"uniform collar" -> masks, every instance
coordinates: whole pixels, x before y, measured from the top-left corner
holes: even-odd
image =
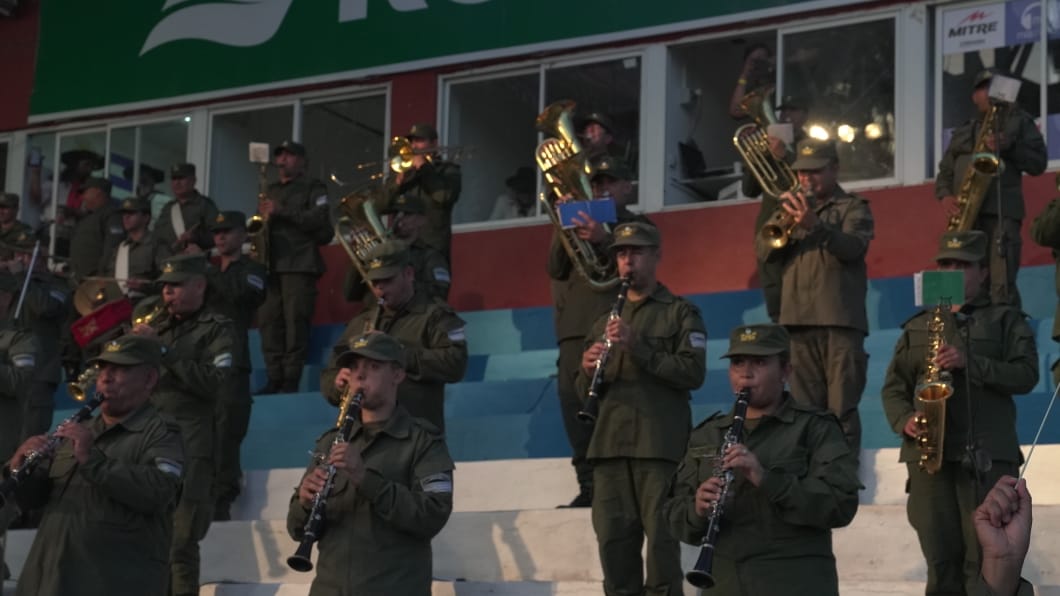
[[[379,431],[379,434],[387,434],[398,439],[403,439],[409,436],[412,424],[412,417],[402,405],[397,404],[391,416]],[[358,428],[363,429],[363,425],[358,421]]]
[[[128,416],[123,420],[110,428],[120,427],[129,432],[142,432],[146,427],[151,415],[154,411],[154,407],[148,399],[143,405]],[[93,422],[97,435],[108,430],[105,426],[102,416],[98,415]]]
[[[656,289],[647,297],[650,299],[665,304],[670,304],[674,302],[675,297],[668,289],[665,285],[657,281]]]
[[[774,412],[763,417],[764,418],[775,418],[784,423],[789,424],[793,422],[795,417],[793,403],[793,399],[788,391],[785,390],[782,397],[782,401],[778,407]],[[733,422],[733,410],[735,406],[727,413],[719,419],[719,426],[723,428],[728,428],[732,426]]]

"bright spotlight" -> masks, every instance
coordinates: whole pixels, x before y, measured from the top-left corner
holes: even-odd
[[[818,124],[814,124],[809,127],[808,134],[811,138],[822,141],[828,141],[830,138],[830,134],[827,128]]]
[[[838,139],[845,143],[852,143],[855,137],[855,129],[851,126],[847,124],[841,124],[837,129],[836,134]]]
[[[878,139],[883,135],[882,127],[878,124],[873,122],[866,125],[865,128],[865,135],[867,139],[874,140]]]

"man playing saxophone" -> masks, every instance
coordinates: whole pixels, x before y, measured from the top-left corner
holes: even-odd
[[[1046,145],[1032,117],[1017,104],[999,106],[996,121],[997,136],[988,131],[983,138],[986,150],[998,156],[1000,165],[1000,197],[996,180],[989,183],[978,214],[972,228],[984,231],[988,238],[991,301],[996,304],[1007,303],[1020,307],[1020,298],[1016,284],[1022,245],[1020,230],[1025,210],[1022,194],[1022,174],[1039,175],[1044,171],[1047,163]],[[958,195],[982,133],[981,123],[994,106],[988,91],[995,72],[985,69],[976,76],[971,97],[976,109],[976,116],[954,130],[949,144],[939,164],[934,195],[943,202],[949,217],[959,213]]]
[[[721,453],[727,431],[734,423],[733,413],[712,415],[693,430],[686,452],[675,475],[671,497],[664,506],[664,516],[673,535],[684,542],[699,545],[722,489],[722,479],[714,474],[716,467],[736,472],[715,544],[712,573],[715,583],[710,596],[801,594],[823,596],[839,594],[830,530],[850,524],[858,508],[857,457],[847,443],[835,416],[827,412],[798,402],[784,389],[791,372],[789,333],[777,324],[740,326],[731,331],[729,352],[729,381],[734,393],[746,388],[750,393],[741,441]]]
[[[881,393],[887,421],[902,440],[900,459],[908,468],[908,519],[917,533],[928,568],[926,594],[962,594],[971,591],[979,575],[980,550],[971,521],[976,508],[1001,475],[1016,476],[1021,457],[1016,429],[1016,407],[1012,395],[1029,392],[1038,381],[1038,357],[1032,330],[1017,307],[992,303],[988,284],[987,235],[980,231],[944,233],[936,259],[939,269],[963,271],[965,302],[941,314],[943,330],[929,331],[935,308],[919,313],[904,324]],[[921,469],[918,443],[917,408],[913,397],[928,368],[927,356],[933,342],[932,333],[940,334],[941,347],[935,348],[934,365],[950,373],[953,393],[946,401],[941,466],[935,474]],[[942,422],[927,420],[928,427]]]

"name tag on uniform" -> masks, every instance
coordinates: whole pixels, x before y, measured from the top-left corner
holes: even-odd
[[[459,328],[453,329],[448,332],[448,337],[450,341],[466,341],[465,330],[464,326]]]
[[[452,493],[453,489],[453,483],[450,473],[440,473],[425,477],[420,480],[421,489],[425,492],[430,493]]]
[[[449,270],[441,267],[438,267],[433,269],[433,275],[435,280],[438,281],[450,282],[450,275]]]
[[[315,200],[315,204],[318,206],[326,205],[328,202],[328,196],[326,195],[320,195],[322,196],[318,196]]]
[[[12,356],[12,362],[16,368],[32,367],[35,366],[35,356],[32,354],[16,354]]]
[[[264,290],[265,284],[263,279],[259,276],[251,274],[248,274],[246,280],[249,285],[259,290]]]
[[[231,353],[221,353],[216,356],[213,361],[213,365],[217,368],[226,368],[231,367],[232,363],[232,357]]]
[[[706,345],[706,334],[699,332],[690,333],[689,338],[690,346],[694,349],[705,349]]]

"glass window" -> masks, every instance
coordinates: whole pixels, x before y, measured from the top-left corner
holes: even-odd
[[[111,134],[109,165],[109,173],[113,186],[112,195],[119,199],[135,195],[150,199],[152,208],[152,223],[156,221],[163,205],[171,199],[168,174],[171,166],[186,159],[187,149],[188,123],[182,118],[175,121],[112,129]]]
[[[289,105],[270,108],[213,115],[211,128],[209,182],[209,195],[221,210],[234,209],[250,214],[256,213],[259,182],[259,167],[249,161],[249,142],[269,143],[270,149],[291,138],[293,127],[293,108]],[[312,147],[307,147],[308,158],[312,161],[317,154]]]
[[[7,142],[0,142],[0,189],[7,193],[7,164],[9,145]]]
[[[895,172],[895,115],[895,22],[893,17],[866,22],[782,34],[781,72],[784,97],[795,97],[808,104],[807,134],[814,137],[835,139],[839,153],[841,181],[864,180],[893,177]]]
[[[388,143],[386,137],[386,96],[381,94],[366,97],[324,101],[305,105],[303,111],[303,141],[309,155],[308,174],[328,183],[332,196],[348,193],[356,187],[369,182],[372,175],[385,171],[384,157]]]

